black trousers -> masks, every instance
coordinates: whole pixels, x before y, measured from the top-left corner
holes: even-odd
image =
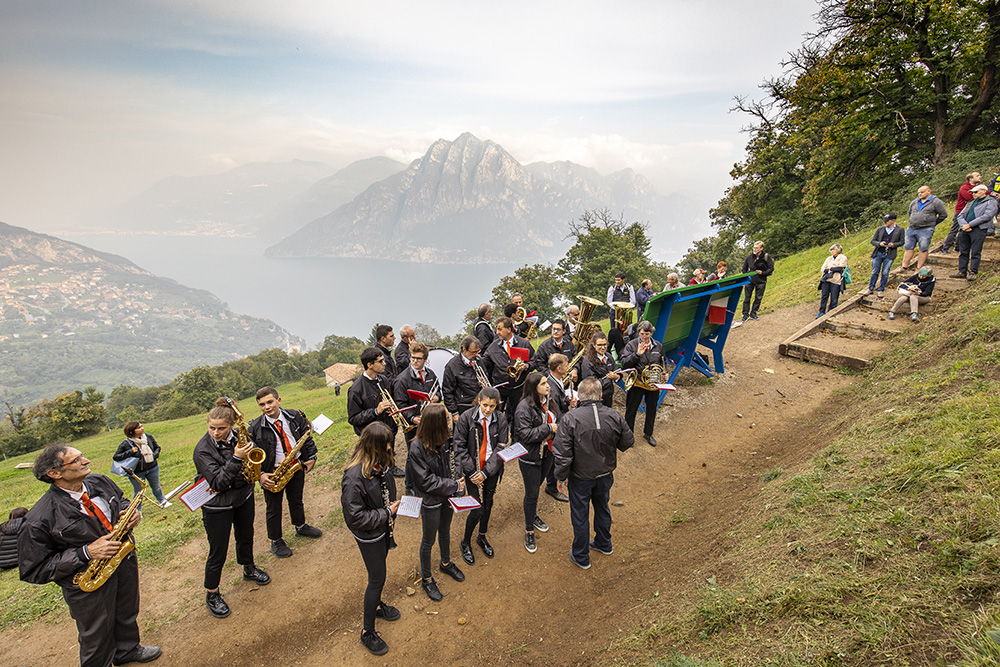
[[[513,424],[514,416],[517,406],[522,397],[523,387],[523,383],[514,388],[504,387],[499,387],[498,390],[500,394],[501,400],[504,406],[504,411],[509,424]]]
[[[743,317],[746,318],[751,315],[757,316],[764,294],[766,287],[766,281],[759,284],[750,284],[745,287],[743,307]],[[751,294],[755,296],[751,307]]]
[[[660,394],[660,390],[647,390],[633,386],[634,387],[626,393],[626,410],[625,417],[628,424],[634,433],[635,430],[634,425],[638,409],[641,403],[645,400],[645,418],[643,435],[650,437],[653,433],[658,402]]]
[[[610,490],[613,484],[613,475],[609,474],[595,479],[586,480],[572,477],[568,478],[568,492],[574,536],[571,549],[572,556],[577,563],[586,564],[590,562],[589,546],[590,540],[590,505],[595,510],[593,523],[595,536],[593,540],[595,547],[605,550],[612,550],[610,529],[612,522],[609,504]]]
[[[134,551],[124,559],[116,570],[101,587],[91,592],[85,592],[76,587],[63,587],[62,592],[72,617],[77,624],[81,667],[109,667],[115,659],[120,660],[136,649],[140,638],[136,619],[139,611],[139,589],[137,557]]]
[[[542,446],[543,456],[541,464],[534,464],[518,459],[519,465],[523,480],[525,492],[523,504],[526,531],[534,531],[534,519],[537,514],[537,507],[540,489],[541,485],[553,463],[552,455],[544,444]]]
[[[610,344],[614,350],[616,358],[620,361],[625,344],[624,338],[622,332],[616,327],[613,318],[607,336]]]
[[[425,579],[431,578],[431,551],[436,538],[439,543],[441,562],[445,563],[450,562],[450,530],[454,512],[449,502],[445,501],[435,508],[428,508],[424,506],[421,511],[421,520],[423,532],[419,552],[421,571],[421,576]]]
[[[960,224],[957,218],[957,214],[953,219],[952,224],[948,234],[943,242],[942,251],[946,252],[955,246],[958,234],[960,230]]]
[[[959,251],[958,264],[958,272],[964,274],[969,273],[978,274],[982,250],[987,234],[986,225],[980,225],[969,232],[959,231],[957,239],[957,246]]]
[[[496,490],[503,474],[503,466],[496,475],[487,477],[483,484],[482,490],[472,482],[470,476],[466,476],[466,488],[475,499],[481,502],[481,507],[470,511],[465,526],[464,541],[470,543],[474,529],[478,526],[480,535],[487,533]]]
[[[282,512],[283,498],[287,498],[290,518],[293,526],[302,526],[305,522],[303,494],[305,474],[304,470],[299,470],[290,479],[282,491],[275,493],[264,490],[264,496],[266,511],[266,523],[267,535],[270,540],[282,539]]]
[[[363,601],[363,630],[367,632],[375,631],[375,613],[381,601],[381,596],[386,580],[387,573],[386,562],[388,550],[388,535],[374,542],[357,542],[367,571],[368,579]]]
[[[221,573],[227,557],[231,530],[235,534],[237,563],[245,566],[254,564],[253,546],[255,503],[252,496],[240,506],[225,510],[214,510],[203,507],[203,520],[209,544],[209,553],[205,568],[204,586],[208,590],[218,589],[221,578]]]

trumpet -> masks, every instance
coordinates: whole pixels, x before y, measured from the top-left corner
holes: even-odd
[[[472,365],[475,371],[477,379],[482,389],[483,388],[487,388],[493,386],[489,378],[486,373],[480,365],[473,361],[471,365]]]
[[[400,429],[405,433],[415,428],[413,424],[408,424],[402,415],[390,393],[378,381],[378,385],[382,401],[390,403],[390,415]]]
[[[517,358],[512,365],[508,366],[506,370],[507,374],[514,380],[517,380],[520,375],[528,368],[527,364],[519,358]]]

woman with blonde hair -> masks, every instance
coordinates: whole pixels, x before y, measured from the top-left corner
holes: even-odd
[[[844,248],[839,244],[833,244],[829,250],[830,256],[826,258],[820,270],[821,278],[818,288],[821,292],[821,298],[819,310],[816,320],[826,314],[829,309],[836,309],[843,286],[843,275],[848,266],[848,261],[846,256],[842,254]]]

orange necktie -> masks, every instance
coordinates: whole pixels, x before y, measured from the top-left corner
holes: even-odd
[[[421,369],[420,371],[418,371],[421,384],[423,384],[424,383],[424,379],[423,372]]]
[[[483,435],[479,453],[480,469],[485,469],[488,442],[487,431],[487,419],[483,417]]]
[[[108,532],[112,532],[112,527],[108,519],[105,515],[90,499],[87,493],[83,492],[81,499],[82,504],[89,514],[98,519]]]
[[[280,437],[281,443],[284,449],[286,455],[290,452],[291,448],[289,444],[283,429],[280,419],[274,422]]]

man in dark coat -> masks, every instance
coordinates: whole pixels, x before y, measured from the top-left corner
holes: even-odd
[[[896,224],[896,214],[890,213],[883,217],[884,225],[876,230],[870,243],[873,247],[872,256],[872,271],[868,287],[869,292],[875,291],[876,281],[881,275],[876,297],[883,298],[891,267],[897,255],[899,246],[903,244],[904,238],[904,230]]]
[[[764,252],[764,241],[756,241],[753,246],[753,252],[745,259],[742,269],[742,273],[752,273],[750,283],[745,287],[742,323],[749,319],[758,320],[758,312],[766,289],[767,277],[773,273],[774,267],[774,261],[768,253]],[[751,296],[754,297],[751,307]]]

